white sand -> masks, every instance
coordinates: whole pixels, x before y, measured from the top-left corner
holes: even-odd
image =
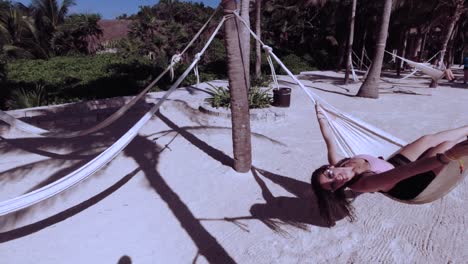
[[[84,182],[66,192],[18,213],[1,217],[0,249],[1,263],[29,264],[36,263],[282,263],[465,263],[468,256],[468,186],[466,180],[444,198],[427,205],[408,205],[397,203],[379,194],[363,194],[355,202],[358,218],[354,224],[340,218],[334,228],[323,227],[308,184],[312,170],[326,162],[325,146],[318,129],[313,106],[300,88],[293,86],[291,108],[275,109],[281,118],[252,121],[253,164],[258,170],[243,174],[235,172],[229,165],[232,161],[230,119],[202,113],[195,108],[207,96],[203,91],[179,89],[163,107],[158,118],[153,118],[124,152],[103,169]],[[424,134],[468,124],[468,87],[443,81],[437,89],[427,88],[429,80],[414,77],[409,85],[382,84],[382,88],[401,89],[431,96],[395,93],[382,89],[379,100],[359,98],[313,89],[316,93],[341,110],[383,129],[409,142]],[[0,142],[0,201],[14,197],[60,177],[94,156],[115,140],[138,117],[135,112],[100,134],[76,140],[20,139]],[[325,90],[343,92],[342,88],[329,84],[335,80],[331,72],[315,72],[303,77],[321,82],[305,84]],[[3,129],[5,138],[24,136],[17,131]],[[352,95],[360,85],[352,84],[345,87]],[[282,77],[283,85],[288,84],[288,78]],[[160,97],[163,93],[155,93],[149,97]],[[74,126],[80,130],[89,124]]]

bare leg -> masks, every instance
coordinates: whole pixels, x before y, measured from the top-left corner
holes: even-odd
[[[452,141],[456,143],[465,138],[468,134],[468,125],[454,129],[444,131],[429,135],[422,136],[422,137],[411,143],[402,148],[399,153],[403,155],[412,161],[416,160],[423,154],[431,148],[435,147],[446,141]]]
[[[452,81],[453,79],[453,75],[452,75],[450,70],[445,70],[445,77],[448,81]]]
[[[437,153],[442,153],[450,149],[456,144],[457,144],[457,141],[445,141],[436,146],[431,148],[421,155],[418,159],[426,158],[436,156]],[[433,172],[437,175],[444,166],[442,164],[440,167],[432,169]]]

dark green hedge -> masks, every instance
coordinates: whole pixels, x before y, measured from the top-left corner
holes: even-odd
[[[3,90],[6,90],[8,95],[12,95],[15,90],[31,91],[35,89],[39,86],[43,87],[46,91],[48,99],[46,103],[50,104],[92,99],[96,99],[135,94],[143,88],[156,76],[164,69],[154,64],[150,61],[140,57],[124,58],[118,55],[110,54],[105,55],[75,57],[55,57],[49,60],[19,60],[8,63],[7,70],[7,82]],[[170,81],[166,79],[161,82],[166,84]]]

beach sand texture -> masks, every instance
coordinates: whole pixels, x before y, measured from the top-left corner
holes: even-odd
[[[363,194],[355,199],[357,219],[354,223],[338,218],[335,227],[327,228],[321,220],[309,184],[311,172],[326,161],[326,148],[318,127],[314,107],[304,92],[285,76],[280,76],[280,85],[292,88],[291,107],[275,108],[272,115],[251,121],[253,168],[249,173],[237,173],[231,168],[232,160],[231,121],[227,117],[199,111],[198,107],[207,96],[205,83],[198,88],[182,88],[176,91],[127,148],[105,167],[85,181],[65,192],[17,213],[0,217],[0,263],[28,264],[33,263],[321,263],[466,263],[468,256],[468,181],[464,181],[445,197],[430,204],[408,205],[395,202],[379,194]],[[347,96],[357,91],[359,84],[340,85],[343,74],[331,72],[308,72],[299,76],[308,88],[342,111],[376,126],[406,141],[412,141],[422,135],[468,124],[468,87],[442,81],[437,89],[427,88],[429,80],[419,75],[402,84],[383,82],[378,100]],[[30,138],[25,134],[4,127],[0,144],[0,200],[6,200],[50,183],[84,164],[112,143],[144,113],[141,109],[130,113],[110,127],[96,134],[77,139],[52,139]],[[66,114],[56,113],[43,116],[40,125],[53,129],[62,128],[68,123],[67,129],[82,129],[98,121],[92,116],[84,117],[78,122],[59,122]],[[148,105],[164,93],[153,93],[147,96]],[[215,81],[219,85],[226,85],[226,81]]]

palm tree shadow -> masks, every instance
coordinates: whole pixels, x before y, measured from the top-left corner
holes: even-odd
[[[200,255],[203,255],[209,263],[236,263],[225,249],[219,244],[215,237],[210,234],[202,225],[200,221],[195,217],[188,207],[167,183],[157,169],[159,158],[162,148],[150,140],[141,136],[137,136],[132,143],[126,148],[124,152],[135,160],[145,175],[151,187],[161,198],[167,205],[175,217],[180,223],[181,227],[185,230],[197,247]]]

